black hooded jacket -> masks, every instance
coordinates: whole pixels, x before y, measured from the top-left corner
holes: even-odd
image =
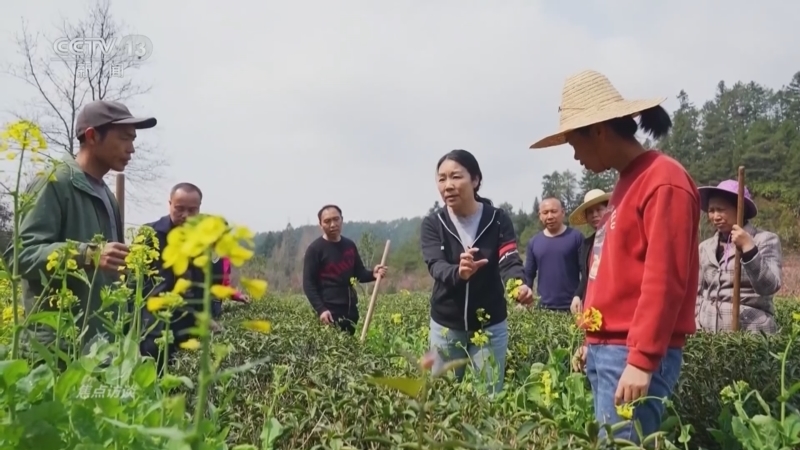
[[[437,323],[450,329],[476,331],[481,328],[476,311],[481,308],[490,316],[487,326],[503,322],[507,317],[505,286],[509,279],[523,279],[523,263],[518,253],[515,233],[512,222],[505,212],[488,204],[484,204],[477,237],[473,247],[479,247],[475,260],[487,258],[489,263],[476,271],[467,282],[459,277],[458,266],[464,247],[446,208],[423,219],[420,240],[423,258],[434,281],[431,297],[431,318]]]

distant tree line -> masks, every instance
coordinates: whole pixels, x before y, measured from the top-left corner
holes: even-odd
[[[797,72],[787,86],[774,90],[754,82],[738,82],[729,87],[724,81],[719,82],[714,98],[699,107],[693,104],[684,90],[678,93],[679,107],[673,114],[674,129],[666,138],[659,142],[645,141],[645,147],[658,149],[682,162],[699,186],[716,184],[725,179],[735,178],[738,166],[746,165],[747,185],[760,209],[755,224],[780,234],[785,249],[800,249],[800,230],[797,225],[800,214],[800,91],[800,72]],[[360,251],[371,265],[379,262],[386,238],[392,240],[389,263],[393,271],[389,289],[416,288],[429,282],[419,248],[419,231],[422,217],[399,219],[387,222],[345,222],[345,234],[358,242]],[[509,213],[514,223],[521,250],[528,240],[542,229],[538,216],[539,201],[547,196],[561,199],[568,214],[581,203],[586,191],[597,188],[610,192],[618,179],[614,170],[601,174],[593,174],[584,169],[579,175],[569,170],[556,172],[543,176],[540,195],[533,199],[533,207],[527,211],[505,202],[497,205]],[[299,289],[303,256],[306,246],[320,234],[316,226],[293,227],[288,225],[283,231],[261,233],[256,236],[258,258],[248,270],[266,273],[274,289]],[[700,233],[705,237],[712,232],[704,219],[700,225]],[[442,209],[438,200],[426,213]]]

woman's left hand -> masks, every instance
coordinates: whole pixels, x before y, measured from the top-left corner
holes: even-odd
[[[743,253],[752,250],[755,246],[752,236],[746,231],[742,228],[737,225],[733,225],[731,233],[731,240]]]
[[[528,286],[523,284],[523,285],[519,287],[518,291],[517,302],[522,303],[520,304],[526,305],[532,303],[533,299],[533,294],[531,290]]]

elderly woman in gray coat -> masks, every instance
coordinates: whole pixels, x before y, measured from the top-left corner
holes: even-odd
[[[698,330],[709,332],[729,331],[733,329],[732,303],[735,248],[742,250],[742,271],[739,308],[740,330],[754,332],[777,333],[773,297],[781,288],[782,262],[781,246],[778,236],[774,233],[756,228],[748,222],[757,215],[757,207],[750,197],[749,191],[745,188],[745,222],[743,227],[736,226],[738,182],[734,180],[727,180],[714,187],[699,187],[702,208],[717,231],[714,236],[702,242],[699,247],[700,257],[700,272],[696,316]]]

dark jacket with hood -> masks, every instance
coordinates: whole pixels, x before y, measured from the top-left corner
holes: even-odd
[[[504,211],[485,202],[480,220],[476,239],[472,246],[479,249],[474,259],[488,259],[488,263],[477,271],[466,281],[460,278],[458,272],[460,256],[465,250],[446,208],[423,218],[420,240],[423,258],[434,281],[431,297],[431,318],[437,323],[450,329],[476,331],[481,328],[476,311],[482,308],[490,317],[485,326],[500,323],[507,318],[505,285],[509,279],[523,279],[523,263],[518,253],[515,232],[511,220]]]

